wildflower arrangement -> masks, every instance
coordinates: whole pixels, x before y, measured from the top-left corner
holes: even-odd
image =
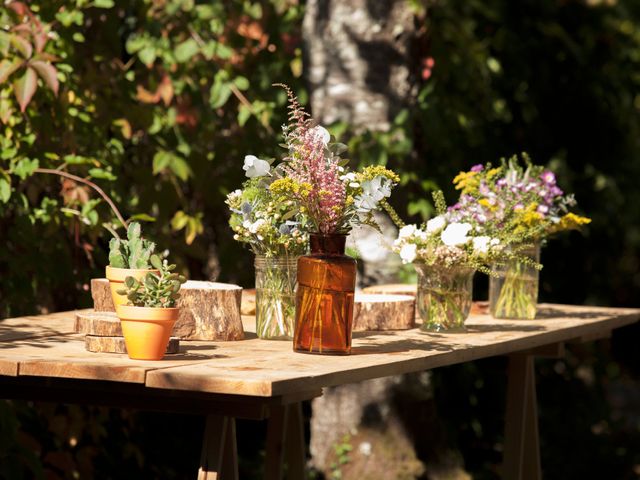
[[[451,216],[458,221],[474,221],[482,225],[489,232],[502,232],[521,237],[523,241],[537,241],[543,239],[556,232],[578,228],[591,222],[589,218],[577,215],[569,210],[577,205],[573,194],[566,194],[557,186],[555,174],[542,166],[533,165],[528,155],[523,152],[521,161],[516,155],[502,162],[498,167],[475,165],[467,172],[462,172],[454,178],[453,182],[457,190],[462,191],[459,200],[450,210]]]
[[[290,204],[294,206],[290,214],[303,213],[308,220],[309,230],[320,234],[347,233],[356,225],[365,224],[377,227],[373,215],[375,210],[388,207],[387,199],[391,194],[391,190],[399,181],[399,177],[393,172],[381,166],[369,166],[358,172],[347,169],[348,160],[340,157],[348,147],[334,141],[328,131],[321,126],[314,125],[313,121],[300,105],[292,91],[285,85],[280,85],[286,90],[289,100],[289,124],[283,126],[283,136],[288,153],[276,170],[278,177],[269,187],[272,194],[282,203]]]
[[[527,154],[523,153],[520,160],[517,155],[502,161],[499,167],[476,165],[467,172],[461,172],[453,181],[456,188],[461,191],[459,202],[449,209],[450,217],[459,222],[472,221],[478,223],[490,235],[509,236],[512,240],[512,250],[519,253],[520,257],[493,267],[490,283],[490,309],[495,318],[535,318],[538,292],[538,272],[530,266],[539,261],[539,244],[554,233],[579,228],[592,222],[589,218],[577,215],[570,210],[577,205],[573,195],[564,193],[557,184],[555,173],[541,166],[534,165]]]

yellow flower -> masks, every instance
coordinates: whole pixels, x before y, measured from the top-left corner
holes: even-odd
[[[363,169],[363,171],[357,174],[359,181],[366,181],[371,180],[379,176],[387,178],[395,183],[400,183],[400,177],[394,172],[380,165],[375,165],[373,166],[368,166]]]
[[[472,171],[466,172],[461,172],[454,178],[453,182],[456,190],[462,190],[462,193],[467,194],[471,194],[476,192],[480,182],[478,178],[477,179],[478,172]]]
[[[500,167],[496,167],[487,171],[486,176],[489,181],[495,176],[500,173],[502,169]]]
[[[561,218],[559,223],[556,225],[555,230],[564,230],[577,229],[584,225],[591,223],[591,219],[587,217],[580,216],[573,213],[568,213]]]
[[[490,201],[486,198],[483,198],[478,201],[478,203],[482,206],[487,208],[491,207],[491,205]]]

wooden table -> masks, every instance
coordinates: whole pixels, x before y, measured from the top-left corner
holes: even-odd
[[[183,342],[180,354],[168,356],[159,362],[129,360],[126,355],[85,352],[83,337],[73,333],[75,312],[7,319],[0,322],[0,397],[138,408],[206,414],[207,420],[201,456],[200,479],[238,479],[235,428],[235,418],[268,419],[265,478],[281,478],[285,456],[290,479],[304,479],[304,438],[302,428],[301,402],[320,395],[323,387],[352,383],[385,376],[426,370],[498,355],[509,355],[504,464],[503,476],[508,479],[541,478],[533,357],[562,355],[565,342],[591,340],[608,336],[611,330],[639,321],[640,309],[627,309],[554,305],[542,305],[537,320],[496,320],[486,315],[472,315],[467,322],[468,332],[427,334],[416,329],[407,331],[355,333],[352,356],[321,356],[293,353],[290,342],[260,340],[249,332],[246,340],[235,342]],[[245,330],[253,330],[253,318],[246,317]]]

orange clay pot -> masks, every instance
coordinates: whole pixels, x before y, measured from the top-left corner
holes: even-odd
[[[116,313],[121,322],[122,329],[128,354],[131,359],[144,360],[161,360],[165,354],[172,330],[179,313],[179,308],[162,308],[140,307],[124,305],[117,305]]]
[[[116,268],[108,266],[106,268],[106,277],[109,281],[113,301],[115,306],[128,304],[127,296],[118,294],[117,290],[124,288],[124,282],[126,277],[129,276],[133,277],[137,280],[140,280],[146,276],[146,274],[150,272],[159,274],[159,271],[155,269],[136,269]]]

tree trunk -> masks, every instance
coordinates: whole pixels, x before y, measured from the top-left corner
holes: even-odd
[[[311,109],[315,120],[326,125],[338,121],[347,122],[355,133],[365,130],[387,131],[398,111],[413,104],[417,90],[412,78],[412,49],[417,33],[415,15],[408,1],[401,0],[308,0],[303,27],[308,82],[310,87]],[[357,478],[361,480],[380,478],[380,472],[384,472],[385,478],[425,478],[425,469],[429,478],[465,478],[458,456],[442,452],[442,442],[432,441],[444,435],[435,412],[429,373],[389,377],[357,384],[325,389],[325,394],[312,402],[311,439],[310,448],[313,465],[328,478]],[[360,249],[365,275],[360,278],[362,287],[372,283],[389,283],[394,281],[388,267],[389,258],[378,258],[376,242],[365,229],[353,233],[350,244]],[[392,224],[384,227],[386,242],[391,242],[397,233]],[[426,467],[418,458],[427,459]],[[392,271],[397,272],[398,262]]]

